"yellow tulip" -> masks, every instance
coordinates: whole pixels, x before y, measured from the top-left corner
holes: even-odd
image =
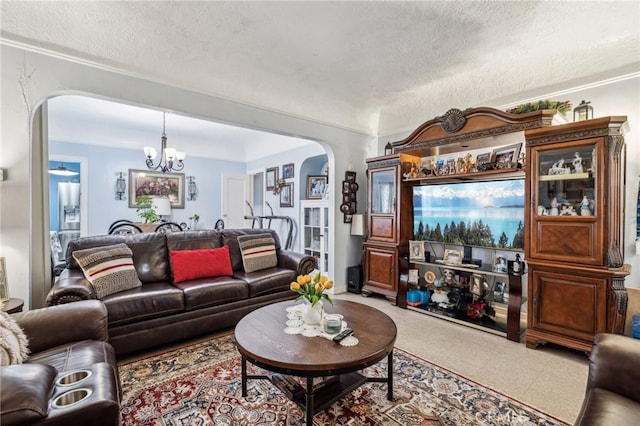
[[[331,289],[334,285],[333,281],[329,280],[327,280],[324,284],[324,288],[328,290],[329,289]]]
[[[321,292],[324,288],[323,283],[320,282],[316,284],[315,287],[316,292]]]
[[[327,281],[327,277],[325,276],[321,276],[319,282],[323,283]]]
[[[291,282],[290,287],[290,288],[292,291],[299,290],[300,288],[300,284],[297,282]]]

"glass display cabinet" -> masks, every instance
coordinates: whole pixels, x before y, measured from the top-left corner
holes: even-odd
[[[527,210],[525,220],[527,227],[525,254],[529,265],[528,290],[528,323],[526,342],[531,347],[550,342],[589,352],[595,335],[601,332],[622,333],[626,317],[627,295],[623,282],[630,269],[623,261],[623,212],[624,140],[621,130],[626,117],[604,117],[596,119],[526,131],[528,198],[531,204]]]
[[[311,201],[301,201],[302,233],[302,246],[301,251],[305,254],[313,256],[316,261],[316,270],[320,272],[324,275],[328,275],[329,259],[328,249],[329,229],[328,222],[329,218],[328,209],[328,202],[325,200],[315,200]]]

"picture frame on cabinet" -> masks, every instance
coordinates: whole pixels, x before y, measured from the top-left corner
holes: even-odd
[[[307,199],[322,199],[324,196],[326,190],[328,178],[326,175],[311,175],[307,177]]]
[[[280,207],[294,207],[293,196],[293,183],[284,183],[280,188]]]
[[[508,265],[506,257],[499,255],[498,256],[494,256],[493,263],[493,272],[503,273],[507,273],[508,271]]]
[[[266,191],[272,191],[275,186],[278,179],[278,167],[273,167],[275,168],[267,168],[266,171]]]
[[[510,145],[496,148],[492,151],[491,161],[500,164],[511,164],[515,165],[517,161],[522,144],[520,143]]]
[[[410,260],[415,261],[425,261],[425,252],[424,241],[417,241],[409,240],[409,256]]]
[[[472,276],[469,285],[469,292],[473,295],[479,298],[483,298],[484,294],[485,276],[482,274],[472,274]]]
[[[478,154],[476,158],[476,167],[478,167],[482,165],[483,164],[490,162],[491,158],[491,153],[489,152],[485,152],[487,153]]]
[[[447,265],[461,265],[462,263],[463,258],[463,254],[461,251],[453,249],[445,249],[443,260],[443,263]]]

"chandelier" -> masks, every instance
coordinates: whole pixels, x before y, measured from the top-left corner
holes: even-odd
[[[163,112],[163,130],[161,140],[161,156],[158,163],[154,165],[154,160],[157,155],[157,151],[151,147],[144,147],[144,153],[146,157],[146,164],[149,170],[159,170],[164,173],[172,171],[181,171],[184,167],[184,161],[186,154],[173,148],[167,148],[167,138],[165,130],[166,124],[166,113]]]

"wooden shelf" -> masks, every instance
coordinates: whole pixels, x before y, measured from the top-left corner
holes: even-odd
[[[539,176],[538,181],[557,181],[576,180],[580,180],[592,178],[592,173],[575,173],[573,174],[567,174],[549,175],[545,175]]]
[[[456,174],[440,176],[431,176],[403,179],[403,182],[413,184],[424,184],[441,183],[454,182],[477,181],[503,180],[517,178],[525,178],[525,173],[521,169],[513,168],[508,169],[501,169],[462,174]]]

